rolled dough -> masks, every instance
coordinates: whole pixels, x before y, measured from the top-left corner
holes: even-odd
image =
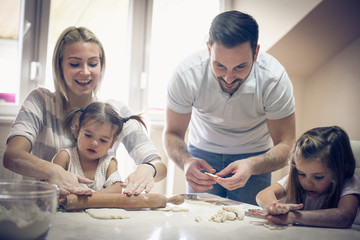
[[[99,219],[126,219],[130,218],[130,217],[129,213],[125,210],[124,209],[110,208],[98,208],[96,209],[86,209],[85,212],[91,216],[91,217]]]
[[[188,208],[176,207],[168,207],[164,208],[160,208],[156,210],[160,211],[164,211],[179,212],[188,212],[189,210]]]
[[[215,203],[209,202],[198,200],[191,200],[185,199],[185,202],[192,204],[205,205],[216,205]]]
[[[217,178],[218,176],[214,174],[206,172],[204,173],[212,177]]]

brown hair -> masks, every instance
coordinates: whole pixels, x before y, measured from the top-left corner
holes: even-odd
[[[256,51],[258,42],[258,25],[255,19],[251,16],[245,13],[233,10],[221,13],[214,18],[211,24],[209,32],[209,45],[211,46],[215,43],[220,44],[227,48],[232,48],[237,46],[242,43],[249,42],[254,56]]]
[[[88,121],[91,120],[102,123],[111,123],[113,127],[117,127],[113,137],[115,138],[117,136],[122,132],[123,124],[132,119],[136,120],[142,125],[146,128],[146,125],[142,119],[141,115],[132,115],[128,117],[121,117],[117,111],[111,104],[102,102],[92,102],[84,108],[78,108],[72,109],[69,113],[65,115],[63,123],[64,125],[65,132],[75,140],[76,140],[73,134],[72,127],[77,115],[80,114],[77,122],[79,129]]]
[[[325,166],[331,171],[333,180],[331,189],[329,191],[329,195],[322,209],[328,208],[337,207],[343,185],[345,179],[353,176],[356,165],[355,159],[352,151],[349,138],[346,132],[338,126],[332,126],[328,127],[321,127],[312,129],[306,132],[298,139],[293,148],[292,155],[290,162],[290,170],[288,182],[288,189],[287,202],[292,203],[304,203],[303,195],[304,191],[299,183],[297,171],[295,163],[295,158],[301,157],[304,161],[315,158],[320,159]]]

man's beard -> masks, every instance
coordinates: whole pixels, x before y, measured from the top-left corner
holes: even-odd
[[[238,78],[234,80],[231,84],[232,86],[230,87],[226,86],[226,81],[221,77],[217,77],[217,80],[223,92],[225,92],[231,95],[236,92],[241,85],[245,80],[243,79]]]

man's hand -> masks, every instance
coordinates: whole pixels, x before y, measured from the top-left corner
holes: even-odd
[[[252,174],[252,168],[250,163],[248,159],[242,159],[244,160],[239,160],[234,162],[230,164],[216,175],[220,177],[219,178],[215,178],[215,181],[225,188],[229,190],[234,190],[241,187],[245,186],[245,185]],[[228,178],[222,178],[231,173],[235,174],[234,175]]]
[[[213,188],[213,184],[217,184],[213,177],[209,176],[202,172],[200,170],[204,170],[210,173],[213,173],[217,171],[209,165],[205,160],[193,157],[188,160],[184,166],[184,170],[186,179],[189,184],[191,187],[195,192],[205,192],[203,191],[209,190]]]

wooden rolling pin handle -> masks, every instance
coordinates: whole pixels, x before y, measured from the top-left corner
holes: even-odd
[[[58,201],[58,206],[64,209],[65,209],[67,201],[66,196],[59,196]]]
[[[167,203],[170,203],[178,205],[182,204],[184,201],[184,197],[180,195],[176,195],[174,196],[173,196],[169,198],[167,198]]]

